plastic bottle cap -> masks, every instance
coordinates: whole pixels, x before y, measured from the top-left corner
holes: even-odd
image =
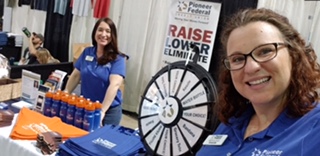
[[[60,92],[64,97],[64,95],[68,95],[70,94],[66,91],[60,91]]]
[[[60,93],[56,93],[52,95],[54,96],[52,98],[55,100],[59,101],[61,98],[61,94]]]
[[[81,108],[85,108],[85,104],[86,104],[84,100],[79,100],[79,101],[76,105],[76,107]]]
[[[101,109],[102,108],[102,104],[98,101],[97,101],[95,102],[94,103],[95,109]]]
[[[56,92],[56,93],[63,94],[63,91],[60,89],[59,88]]]
[[[61,101],[62,101],[66,103],[68,103],[69,98],[69,94],[65,94],[61,97]]]
[[[90,99],[86,99],[85,101],[88,106],[89,103],[93,103]]]
[[[77,96],[78,101],[82,100],[85,101],[85,99],[81,94],[78,98]]]
[[[49,91],[50,92],[46,92],[45,97],[50,98],[54,97],[53,96],[53,92]]]
[[[76,94],[74,93],[70,94],[73,96],[76,96]]]
[[[75,97],[71,97],[70,99],[69,97],[68,104],[73,105],[75,106],[77,103],[77,101]]]
[[[90,102],[85,106],[85,110],[91,111],[95,111],[95,105],[91,102]]]

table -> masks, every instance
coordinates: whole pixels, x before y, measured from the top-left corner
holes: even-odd
[[[15,114],[14,118],[12,122],[11,126],[4,127],[0,128],[0,155],[3,156],[43,156],[43,155],[40,150],[35,146],[36,144],[36,140],[13,140],[9,137],[12,130],[15,124],[18,114]],[[56,154],[54,153],[51,155],[53,156]]]

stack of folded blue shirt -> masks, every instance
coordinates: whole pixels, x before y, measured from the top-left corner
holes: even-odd
[[[59,156],[107,156],[105,155],[112,156],[122,156],[135,155],[140,152],[145,150],[140,138],[136,131],[125,127],[119,126],[107,125],[87,135],[82,137],[69,139],[64,144],[60,144],[59,150],[57,154]]]

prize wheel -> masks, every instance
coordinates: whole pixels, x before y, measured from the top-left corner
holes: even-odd
[[[213,107],[217,100],[217,90],[214,81],[209,73],[202,67],[196,63],[190,62],[186,65],[186,61],[179,61],[168,65],[161,69],[151,80],[147,86],[141,100],[140,105],[138,122],[139,126],[139,133],[148,155],[162,155],[166,156],[179,155],[195,155],[208,135],[213,133],[219,122],[216,116],[213,112]]]

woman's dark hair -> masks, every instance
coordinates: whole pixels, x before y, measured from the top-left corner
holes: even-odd
[[[108,24],[111,30],[111,42],[104,47],[104,52],[102,56],[98,58],[98,63],[99,65],[103,65],[116,59],[118,54],[125,56],[124,54],[119,51],[118,46],[117,35],[117,31],[116,27],[114,23],[111,19],[106,17],[107,18],[102,18],[97,21],[94,26],[92,33],[92,42],[93,46],[97,47],[97,43],[95,39],[95,35],[98,28],[101,22],[104,22]]]
[[[224,53],[224,57],[226,57],[226,46],[231,32],[235,29],[246,25],[249,23],[261,21],[272,25],[279,29],[286,43],[288,43],[288,49],[292,66],[290,82],[285,94],[282,105],[282,109],[287,109],[287,115],[294,117],[298,117],[305,114],[315,107],[314,102],[319,100],[319,96],[317,90],[319,88],[320,76],[320,70],[319,65],[317,62],[317,57],[313,48],[309,45],[307,46],[305,42],[298,32],[293,27],[289,22],[287,18],[271,10],[261,8],[263,9],[249,9],[241,11],[235,14],[229,19],[224,28],[221,35],[221,41]],[[221,65],[220,72],[220,82],[219,103],[216,105],[215,110],[218,114],[219,119],[224,123],[228,123],[229,119],[234,116],[238,117],[247,109],[249,100],[239,94],[234,85],[231,78],[231,72]]]

